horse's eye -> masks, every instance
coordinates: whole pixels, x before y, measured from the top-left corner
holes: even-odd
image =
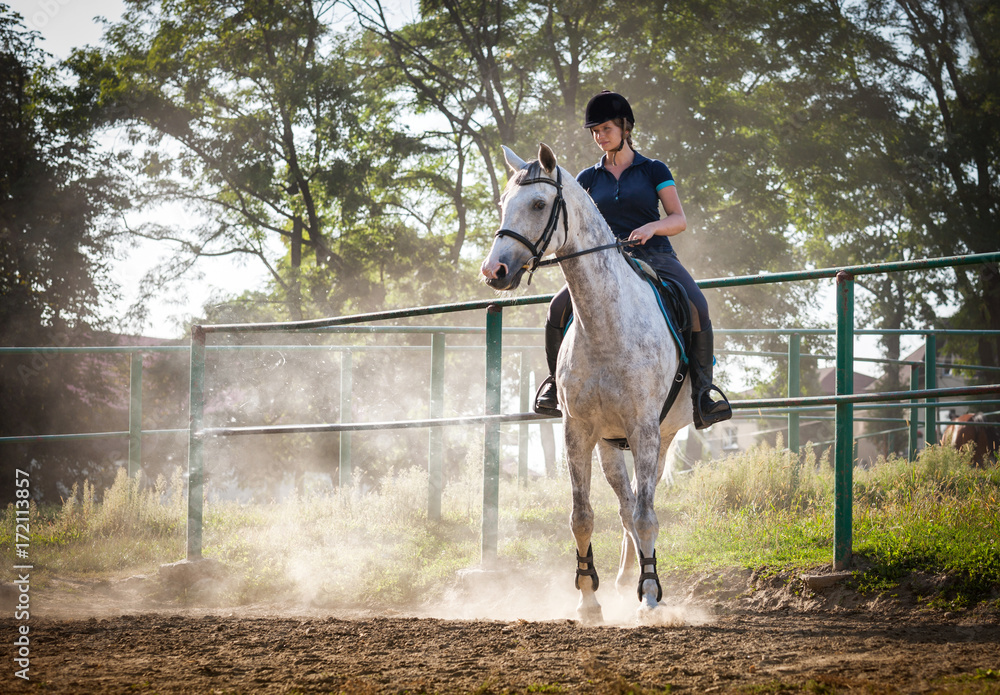
[[[541,210],[545,209],[546,205],[547,204],[543,201],[539,200],[534,202],[533,207],[536,210]]]

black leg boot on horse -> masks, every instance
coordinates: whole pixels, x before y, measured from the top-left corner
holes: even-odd
[[[732,417],[732,410],[724,393],[712,383],[714,363],[714,339],[712,327],[692,333],[689,357],[692,390],[693,418],[696,429],[703,429]],[[713,390],[721,396],[721,400],[713,400],[711,394]]]
[[[545,347],[546,359],[549,371],[549,375],[540,385],[536,394],[533,410],[537,413],[558,417],[562,416],[559,406],[556,383],[554,378],[559,350],[561,346],[564,334],[564,328],[553,326],[549,321],[545,321]]]

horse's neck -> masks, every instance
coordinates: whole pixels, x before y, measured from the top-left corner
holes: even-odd
[[[636,308],[641,289],[641,281],[623,260],[618,249],[607,249],[560,262],[573,302],[575,320],[586,330],[601,335],[610,330],[609,339],[616,334],[623,320]],[[561,255],[583,251],[614,242],[614,237],[592,202],[588,200],[573,205],[569,220],[570,228],[566,244],[557,252]]]

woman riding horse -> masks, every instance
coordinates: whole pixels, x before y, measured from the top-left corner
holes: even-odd
[[[634,150],[631,138],[635,120],[629,102],[616,92],[604,91],[591,99],[586,108],[584,127],[590,129],[596,143],[604,153],[599,163],[580,172],[576,179],[590,194],[602,215],[618,239],[639,242],[631,253],[649,264],[663,278],[673,280],[683,286],[692,305],[693,336],[688,352],[692,385],[693,419],[698,430],[729,418],[732,412],[727,400],[713,400],[710,394],[712,390],[722,393],[712,382],[714,361],[712,328],[707,302],[701,290],[677,258],[668,238],[686,229],[686,221],[672,174],[663,162],[647,158]],[[554,376],[559,349],[572,315],[572,307],[568,287],[564,286],[551,301],[545,326],[545,350],[550,376],[543,381],[536,396],[534,408],[537,413],[561,416]],[[660,219],[658,207],[661,202],[668,216]]]

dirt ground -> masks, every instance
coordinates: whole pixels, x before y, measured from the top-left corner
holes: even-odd
[[[166,600],[141,579],[117,583],[55,582],[33,599],[40,607],[30,618],[30,682],[13,677],[11,646],[18,624],[5,609],[0,625],[5,653],[0,692],[103,693],[455,693],[560,692],[570,693],[719,692],[895,692],[1000,693],[1000,617],[995,609],[955,612],[929,610],[913,600],[914,592],[938,579],[916,576],[891,596],[859,596],[842,582],[812,590],[798,575],[767,577],[739,571],[670,581],[659,625],[637,625],[634,618],[613,618],[605,626],[591,627],[570,619],[447,619],[427,617],[434,609],[378,615],[370,609],[337,610],[273,604],[233,607]],[[511,615],[516,613],[519,591],[497,594]],[[479,584],[468,589],[477,595],[489,588]]]

